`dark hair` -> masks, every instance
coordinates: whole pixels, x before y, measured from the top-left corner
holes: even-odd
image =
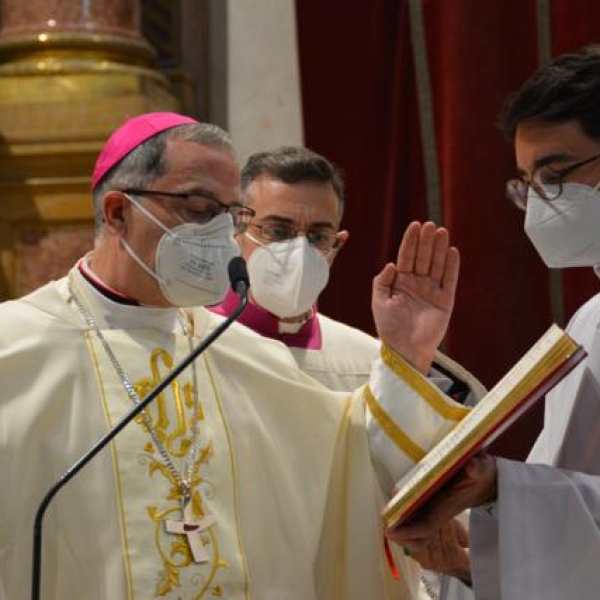
[[[242,170],[241,177],[241,188],[244,193],[249,185],[262,174],[288,184],[292,184],[309,181],[314,182],[320,182],[331,185],[339,200],[340,216],[343,212],[344,204],[344,186],[341,171],[324,157],[304,147],[284,146],[271,151],[256,153],[250,156]]]
[[[513,140],[518,125],[523,122],[560,123],[568,121],[578,121],[585,133],[591,137],[600,138],[600,45],[591,45],[571,53],[563,54],[542,67],[528,79],[522,87],[507,99],[499,120],[499,125],[503,133],[509,140]]]

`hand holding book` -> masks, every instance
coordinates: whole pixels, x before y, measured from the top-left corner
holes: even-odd
[[[453,482],[443,489],[443,493],[436,494],[414,514],[414,518],[402,523],[394,529],[388,530],[387,536],[393,541],[408,549],[411,555],[424,551],[438,533],[441,528],[454,517],[470,508],[492,502],[496,496],[496,468],[494,458],[487,454],[481,453],[472,457],[458,474]]]
[[[384,521],[389,531],[395,531],[390,537],[401,544],[425,542],[447,521],[466,508],[483,504],[495,497],[496,471],[494,459],[486,454],[475,455],[507,428],[585,357],[585,351],[558,327],[552,326],[530,350],[457,426],[432,449],[398,484],[398,490],[383,512]],[[440,494],[435,493],[454,475],[456,479]]]

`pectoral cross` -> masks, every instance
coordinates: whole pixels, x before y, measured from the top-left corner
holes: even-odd
[[[204,547],[201,537],[201,532],[213,525],[215,521],[214,517],[208,516],[197,521],[192,513],[192,503],[187,501],[184,505],[182,520],[177,521],[169,519],[165,520],[165,527],[167,532],[171,534],[182,534],[187,536],[188,544],[192,553],[193,558],[196,563],[208,562],[211,558],[208,552]]]

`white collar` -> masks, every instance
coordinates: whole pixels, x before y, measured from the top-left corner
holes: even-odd
[[[84,277],[80,275],[80,279],[86,287],[93,300],[95,307],[94,313],[99,323],[105,322],[106,327],[113,329],[128,329],[149,328],[167,332],[184,332],[184,326],[182,326],[182,317],[179,307],[154,307],[124,304],[114,301],[103,294]],[[101,281],[85,260],[85,268],[96,280]]]

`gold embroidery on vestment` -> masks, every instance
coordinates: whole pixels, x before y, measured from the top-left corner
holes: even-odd
[[[182,492],[178,482],[157,453],[145,454],[148,462],[148,473],[151,477],[158,474],[168,481],[170,488],[165,500],[178,503],[160,512],[156,506],[149,506],[146,511],[155,524],[155,543],[163,564],[163,570],[159,577],[155,591],[157,597],[165,596],[181,584],[181,570],[195,564],[185,534],[169,534],[168,547],[163,535],[164,521],[170,516],[181,513]],[[175,381],[156,398],[154,410],[147,410],[152,426],[171,457],[184,458],[191,448],[195,401],[198,402],[197,420],[199,424],[204,420],[205,415],[200,398],[194,399],[194,385],[189,381],[183,383]],[[200,475],[202,466],[208,464],[213,454],[212,442],[208,441],[200,447],[192,469],[191,479],[188,483],[191,491],[192,512],[195,518],[202,519],[208,512],[204,509],[200,487],[211,496],[215,496],[215,485]],[[219,541],[215,530],[217,526],[210,526],[201,538],[203,545],[211,548],[211,560],[207,564],[209,573],[197,575],[199,591],[193,600],[200,600],[211,587],[219,570],[227,568],[227,561],[220,556]],[[151,353],[150,364],[151,377],[146,377],[133,384],[138,394],[149,393],[172,369],[175,361],[166,349],[158,348]],[[145,424],[141,420],[137,423],[147,431]],[[186,414],[186,410],[192,413],[189,418]]]
[[[164,540],[161,534],[164,527],[164,522],[168,517],[177,513],[181,513],[181,508],[173,507],[163,511],[159,511],[154,507],[148,507],[148,514],[155,524],[155,542],[165,568],[157,584],[155,595],[159,597],[164,596],[180,585],[180,570],[194,564],[190,547],[184,534],[169,536],[169,549],[164,548]],[[202,537],[203,546],[212,546],[213,559],[210,564],[210,570],[203,582],[198,594],[195,596],[195,600],[199,600],[212,584],[219,569],[227,567],[227,563],[220,557],[219,542],[213,526],[207,530],[207,535]],[[193,506],[201,506],[200,496],[196,491],[193,496]],[[204,516],[197,513],[193,507],[194,516],[199,517]]]
[[[150,479],[157,476],[168,483],[168,490],[162,501],[145,509],[154,527],[154,535],[157,554],[163,566],[156,578],[155,597],[163,597],[171,593],[177,594],[177,588],[183,585],[184,570],[193,569],[185,576],[192,584],[194,591],[186,600],[199,600],[206,597],[224,597],[226,592],[217,579],[219,572],[229,569],[229,562],[221,553],[218,524],[211,525],[200,534],[201,543],[209,552],[210,560],[202,565],[195,562],[185,534],[164,534],[165,520],[182,514],[182,491],[172,472],[166,467],[153,442],[145,439],[141,445],[140,464],[144,465]],[[181,464],[191,448],[195,414],[201,431],[205,415],[201,401],[197,399],[198,407],[195,412],[194,384],[188,380],[173,383],[164,390],[146,410],[151,424],[171,458]],[[208,515],[203,499],[216,497],[216,485],[201,474],[214,455],[213,441],[200,437],[197,455],[190,472],[191,508],[194,518],[199,520]],[[141,398],[145,397],[174,366],[173,356],[166,350],[159,348],[151,352],[149,359],[150,374],[131,384]],[[115,445],[111,444],[123,545],[128,596],[134,598],[133,574],[121,487],[121,470]],[[111,386],[103,380],[102,371],[90,337],[86,335],[97,378],[108,427],[112,426],[106,389]],[[209,392],[218,407],[218,413],[223,420],[230,462],[234,477],[233,486],[236,486],[231,437],[212,376],[209,372]],[[247,565],[242,552],[241,558],[246,598],[248,593]],[[236,489],[233,500],[236,521],[239,531],[239,519]],[[139,417],[136,424],[148,435],[148,429]],[[241,549],[241,542],[237,538],[237,546]]]
[[[168,388],[171,392],[176,424],[172,428],[167,407],[167,390],[158,395],[152,406],[147,408],[146,412],[150,415],[151,422],[159,439],[165,446],[171,456],[182,458],[186,455],[191,445],[191,439],[187,437],[189,428],[185,416],[185,406],[193,407],[194,403],[192,383],[188,382],[183,386],[183,398],[181,391],[181,383],[175,379]],[[153,351],[150,358],[151,378],[145,378],[133,384],[140,398],[144,398],[150,391],[156,387],[173,368],[173,359],[167,351],[159,348]],[[136,420],[144,426],[142,416]],[[199,410],[199,421],[203,417],[203,412]],[[193,427],[193,416],[189,425]],[[164,366],[165,373],[161,372]]]
[[[399,449],[415,463],[422,459],[426,455],[425,451],[408,436],[390,416],[377,401],[368,384],[364,386],[363,392],[366,403],[372,415],[385,433]]]
[[[459,421],[470,412],[469,408],[452,403],[450,399],[446,396],[434,386],[429,383],[421,374],[412,367],[401,357],[390,348],[384,344],[381,349],[381,356],[384,364],[429,405],[438,415],[447,420],[455,421]]]

